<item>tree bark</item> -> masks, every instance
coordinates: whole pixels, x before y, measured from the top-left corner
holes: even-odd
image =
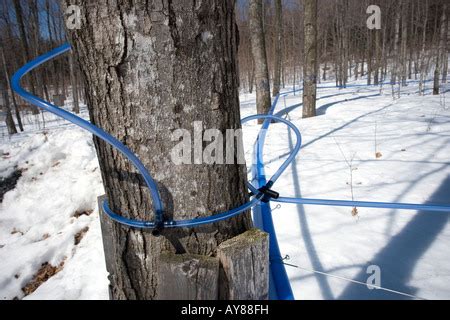
[[[447,38],[447,33],[445,29],[447,28],[447,17],[446,12],[447,6],[444,2],[442,5],[442,13],[440,21],[439,38],[437,47],[436,52],[436,63],[434,75],[433,91],[433,95],[440,95],[440,72],[443,64],[442,59],[448,59],[446,51],[444,53],[445,44],[447,41],[446,36]]]
[[[33,50],[33,53],[35,57],[39,56],[40,52],[39,51],[40,45],[41,47],[40,29],[39,12],[38,1],[32,0],[28,0],[28,6],[30,26],[30,32],[31,36],[30,45]],[[45,73],[46,66],[42,66],[42,71],[34,74],[35,78],[36,92],[35,92],[39,97],[43,97],[45,93],[45,99],[49,100],[48,92],[46,90],[45,77],[43,73]]]
[[[402,12],[402,29],[401,34],[402,32],[401,41],[401,76],[402,86],[406,86],[407,74],[407,46],[408,30],[408,26],[407,22],[408,18],[408,9],[409,1],[407,1],[403,0],[401,8]],[[399,76],[399,80],[400,82],[400,78]]]
[[[257,114],[266,114],[270,111],[271,104],[270,87],[265,38],[263,22],[263,0],[250,0],[249,9],[249,17],[250,33],[253,58],[255,66],[255,80],[256,94]],[[259,123],[264,122],[260,120]]]
[[[75,114],[80,112],[79,101],[78,87],[78,83],[76,75],[75,64],[73,56],[73,54],[69,54],[69,63],[70,75],[72,91],[73,102],[73,106],[72,110]]]
[[[304,52],[305,60],[303,72],[304,79],[303,80],[303,117],[306,118],[316,116],[316,95],[317,73],[317,0],[305,0],[304,5]]]
[[[281,82],[282,58],[282,36],[283,32],[282,5],[282,0],[275,0],[275,20],[276,18],[275,27],[275,56],[274,54],[275,60],[274,72],[273,87],[273,96],[279,95]]]
[[[449,21],[448,16],[446,19],[446,24],[444,27],[444,31],[443,40],[444,38],[443,50],[442,55],[443,53],[443,62],[442,79],[442,83],[447,83],[448,67],[448,40],[447,42],[448,37]]]
[[[373,47],[372,34],[371,30],[367,30],[367,52],[366,50],[367,56],[367,85],[371,85],[372,83],[373,60]]]
[[[381,73],[381,41],[380,37],[381,33],[381,30],[374,30],[375,36],[373,37],[375,44],[375,52],[376,56],[375,59],[376,59],[374,71],[374,85],[379,85]]]
[[[184,219],[206,216],[233,208],[247,201],[245,165],[175,165],[170,159],[170,154],[177,142],[170,141],[174,129],[186,129],[192,132],[195,121],[203,121],[203,128],[214,128],[222,131],[240,128],[237,63],[236,59],[238,40],[233,1],[200,1],[196,0],[149,2],[112,1],[102,0],[93,4],[87,0],[63,0],[63,5],[76,4],[89,7],[82,15],[82,29],[68,31],[68,35],[78,57],[85,80],[91,121],[122,141],[138,155],[158,183],[167,218]],[[113,257],[115,269],[111,276],[112,293],[113,299],[157,299],[158,286],[165,285],[157,280],[158,263],[161,253],[167,251],[179,254],[215,255],[217,246],[224,241],[244,232],[251,226],[250,216],[246,214],[227,221],[193,229],[164,230],[161,237],[153,237],[150,233],[114,224]],[[152,216],[152,202],[141,178],[124,158],[103,142],[95,139],[104,185],[112,209],[130,218],[150,220]]]
[[[31,56],[25,29],[25,25],[23,19],[23,13],[21,5],[20,0],[13,0],[13,1],[18,28],[23,51],[22,50],[23,64],[31,60]],[[29,79],[29,84],[32,92],[35,92],[36,86],[36,79],[35,72],[31,72]],[[36,107],[32,107],[33,113],[38,114],[40,110]]]
[[[399,51],[400,29],[400,11],[397,11],[395,15],[395,19],[394,40],[394,56],[395,54],[394,61],[394,65],[392,71],[391,81],[392,93],[393,98],[395,98],[395,86],[397,82],[398,80],[399,82],[399,72],[400,56],[401,56]],[[400,95],[400,91],[396,94]]]
[[[424,19],[422,27],[422,40],[420,58],[420,72],[419,89],[419,93],[421,96],[424,92],[424,85],[427,71],[426,54],[426,47],[427,31],[426,33],[428,22],[428,0],[425,0],[425,10]]]
[[[17,102],[15,98],[15,94],[11,87],[10,78],[10,77],[7,66],[3,47],[3,44],[0,43],[0,50],[2,61],[3,66],[3,70],[5,77],[7,86],[6,90],[10,90],[11,94],[12,102],[13,104],[16,117],[19,128],[19,129],[22,133],[24,130],[22,121],[19,109],[18,110]]]
[[[8,132],[10,135],[15,134],[17,134],[17,130],[12,115],[11,108],[9,102],[9,96],[7,88],[2,85],[1,85],[0,89],[2,92],[4,105],[6,110],[6,116],[5,120]]]

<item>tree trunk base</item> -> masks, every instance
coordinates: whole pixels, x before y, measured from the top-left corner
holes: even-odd
[[[267,300],[269,296],[269,238],[268,234],[257,229],[252,229],[221,243],[217,249],[217,253],[215,257],[187,254],[177,254],[170,252],[165,252],[160,255],[158,272],[156,276],[159,282],[157,294],[157,300]],[[116,271],[114,255],[113,227],[114,223],[102,209],[102,204],[106,197],[102,196],[98,198],[99,211],[106,266],[109,276],[110,284],[109,288],[110,300],[114,298],[115,275]]]

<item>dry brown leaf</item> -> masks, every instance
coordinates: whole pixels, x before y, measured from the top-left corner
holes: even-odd
[[[83,211],[76,211],[73,215],[74,218],[78,218],[84,215],[89,216],[93,213],[93,210],[85,210]]]
[[[56,274],[63,269],[64,264],[64,260],[59,266],[53,266],[47,262],[43,263],[38,271],[33,277],[33,278],[26,286],[22,288],[22,290],[26,296],[29,295],[35,291],[36,289],[50,278]]]
[[[89,229],[89,227],[86,227],[84,228],[77,233],[75,234],[74,241],[75,245],[78,245],[81,241]]]

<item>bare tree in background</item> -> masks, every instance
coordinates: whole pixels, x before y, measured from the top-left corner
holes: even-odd
[[[445,22],[446,20],[446,25],[443,26],[444,30],[443,33],[443,38],[444,40],[442,48],[443,65],[442,76],[442,81],[443,83],[447,83],[448,68],[448,51],[449,53],[448,43],[447,38],[448,40],[449,27],[450,27],[447,13],[446,12],[446,17]]]
[[[282,6],[282,0],[275,0],[275,43],[275,53],[274,57],[275,61],[274,69],[273,90],[273,96],[278,95],[280,91],[281,81],[281,77],[283,57],[282,48],[283,25]]]
[[[428,70],[428,55],[426,50],[427,38],[427,28],[429,17],[429,0],[425,0],[425,6],[423,15],[423,19],[421,40],[421,48],[419,57],[420,69],[419,92],[420,95],[422,95],[424,91],[424,83],[426,79],[426,75]]]
[[[303,71],[303,117],[306,118],[316,116],[316,96],[317,74],[317,0],[304,0],[304,53],[305,59]]]
[[[73,102],[73,107],[72,111],[75,113],[80,113],[79,100],[78,83],[76,73],[77,75],[75,63],[72,52],[70,55],[69,53],[69,61],[70,75],[72,92]]]
[[[448,26],[447,21],[447,14],[446,12],[447,8],[447,4],[443,2],[442,7],[442,14],[440,19],[439,38],[439,42],[436,51],[436,62],[434,75],[433,88],[433,95],[440,95],[440,72],[442,68],[443,62],[444,59],[448,60],[447,54],[444,50],[446,46],[445,44],[447,41],[447,30]]]
[[[251,39],[252,51],[255,68],[255,80],[256,94],[257,114],[267,114],[269,111],[271,106],[270,85],[265,39],[263,23],[263,0],[250,0],[249,7],[249,20]],[[264,122],[260,120],[259,123]]]
[[[9,99],[9,95],[7,87],[2,83],[0,81],[0,89],[3,99],[3,103],[6,111],[6,115],[5,120],[8,132],[10,135],[18,133],[17,132],[17,131],[12,114]]]
[[[24,130],[21,116],[18,107],[14,92],[13,91],[11,87],[10,78],[10,73],[9,73],[4,51],[4,46],[2,41],[0,41],[0,48],[1,60],[3,67],[3,74],[5,78],[6,86],[6,90],[8,90],[12,93],[11,96],[12,103],[14,107],[15,114],[19,128],[19,129],[22,133]],[[8,112],[12,112],[10,108]]]
[[[23,64],[31,60],[32,57],[31,54],[27,38],[25,26],[24,21],[24,17],[22,8],[20,0],[13,0],[16,18],[18,25],[19,32],[20,38],[22,45],[22,50]],[[34,92],[36,91],[36,81],[37,83],[35,72],[31,72],[29,79],[29,83],[31,91]],[[40,110],[36,107],[33,107],[33,113],[38,114]]]

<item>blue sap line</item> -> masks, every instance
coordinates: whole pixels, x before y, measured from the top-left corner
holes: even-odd
[[[426,204],[420,204],[398,203],[379,202],[357,201],[336,200],[318,199],[297,198],[281,197],[277,198],[279,199],[272,199],[272,201],[283,203],[292,203],[306,205],[334,206],[351,207],[381,208],[386,209],[414,210],[419,211],[449,212],[450,212],[450,205]]]
[[[70,44],[65,44],[26,64],[14,74],[11,81],[13,90],[25,100],[32,104],[56,115],[86,130],[114,147],[129,159],[143,177],[149,189],[152,198],[155,215],[154,221],[140,221],[126,218],[113,212],[110,208],[106,199],[103,205],[103,209],[114,221],[131,227],[151,229],[193,227],[225,220],[254,208],[254,219],[257,226],[269,233],[270,237],[270,278],[272,282],[271,291],[271,297],[279,299],[294,299],[284,266],[278,244],[273,223],[270,205],[270,200],[286,203],[294,203],[310,205],[343,206],[355,207],[388,208],[410,210],[421,210],[450,212],[450,205],[388,203],[384,202],[376,202],[291,198],[283,197],[276,199],[267,196],[266,190],[271,188],[297,155],[301,147],[301,135],[299,130],[289,121],[273,115],[280,97],[302,89],[282,93],[276,96],[267,115],[254,115],[242,119],[242,123],[258,119],[265,119],[263,125],[254,148],[254,159],[252,167],[252,179],[256,187],[248,182],[248,187],[254,196],[252,200],[234,209],[207,217],[178,221],[164,221],[163,212],[163,205],[159,193],[157,185],[143,164],[134,153],[118,140],[100,128],[79,117],[44,100],[24,90],[20,84],[21,79],[28,73],[40,65],[70,50]],[[297,143],[290,155],[271,178],[267,181],[264,170],[263,151],[267,130],[272,121],[283,123],[293,130],[297,137]],[[335,88],[335,86],[325,87],[318,87],[318,89]],[[346,85],[350,87],[365,86],[367,85]]]
[[[162,222],[163,214],[163,207],[156,183],[150,175],[146,168],[133,152],[118,140],[100,128],[79,117],[44,100],[39,98],[24,90],[20,84],[21,79],[28,73],[40,65],[62,54],[71,50],[69,43],[61,46],[47,53],[28,63],[21,68],[13,75],[11,83],[14,91],[25,100],[34,105],[63,118],[76,125],[90,132],[115,148],[123,154],[126,158],[130,160],[143,177],[150,191],[153,201],[153,205],[155,212],[155,222]]]
[[[179,227],[195,227],[224,220],[237,215],[255,206],[262,199],[263,193],[259,192],[255,194],[256,198],[238,207],[231,210],[208,217],[179,221],[163,221],[163,205],[159,194],[157,185],[145,167],[135,154],[118,140],[103,130],[83,119],[42,99],[41,99],[26,91],[21,87],[20,82],[25,75],[40,65],[68,51],[71,49],[69,44],[65,44],[28,63],[17,71],[12,78],[12,86],[14,91],[24,99],[32,104],[67,120],[72,123],[90,132],[106,142],[121,152],[126,158],[130,160],[142,175],[151,193],[155,214],[155,221],[142,221],[126,218],[112,211],[107,200],[103,204],[103,209],[111,218],[117,222],[131,227],[152,229],[164,227],[172,228]],[[260,119],[265,119],[267,123],[273,120],[283,123],[292,128],[298,137],[297,149],[293,152],[298,152],[301,142],[300,133],[296,127],[287,120],[271,115],[255,115],[242,119],[242,123],[253,120]],[[276,179],[295,157],[296,154],[292,153],[286,160],[274,176]]]
[[[282,258],[273,222],[270,202],[266,203],[261,203],[257,204],[254,210],[254,221],[256,226],[269,234],[270,278],[269,276],[270,299],[277,300],[294,300],[294,296],[292,290]],[[285,161],[283,165],[278,170],[271,179],[267,183],[264,169],[263,152],[267,130],[270,124],[270,120],[266,119],[263,124],[254,148],[254,157],[252,169],[252,178],[258,189],[267,185],[272,186],[300,150],[301,144],[301,136],[299,132],[297,133],[297,141],[296,148],[291,154],[292,158],[289,162]],[[280,97],[279,93],[274,100],[268,114],[272,116]],[[257,191],[250,188],[253,193]]]

